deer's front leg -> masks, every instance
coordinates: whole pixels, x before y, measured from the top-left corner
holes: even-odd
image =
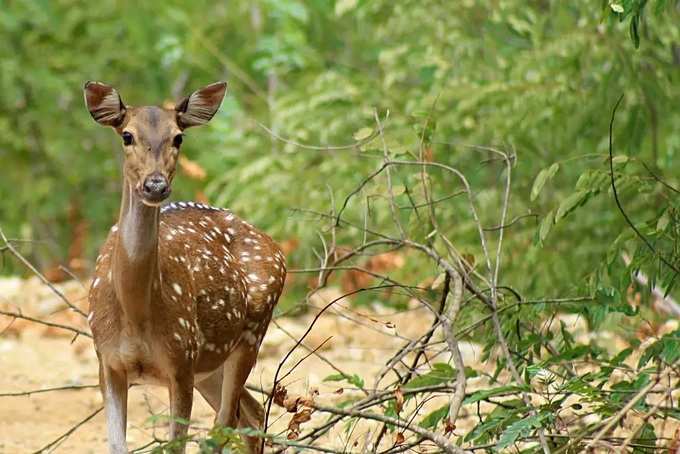
[[[128,452],[126,441],[127,404],[128,387],[127,374],[123,371],[118,371],[100,362],[100,387],[103,397],[105,408],[107,427],[109,452],[112,454],[127,454]]]
[[[193,396],[193,370],[184,370],[181,372],[177,372],[171,381],[169,389],[170,407],[171,418],[170,427],[170,440],[177,440],[186,437],[188,430],[188,426],[191,416]],[[175,452],[184,453],[184,447],[175,450]]]

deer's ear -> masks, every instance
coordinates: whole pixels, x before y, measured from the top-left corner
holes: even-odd
[[[219,108],[226,92],[227,84],[224,82],[217,82],[204,87],[194,92],[180,101],[175,107],[177,114],[177,121],[179,126],[184,129],[189,127],[202,125],[208,122],[212,118]]]
[[[122,123],[126,112],[126,108],[121,99],[117,91],[111,86],[99,82],[87,81],[84,87],[85,102],[90,113],[94,120],[103,125],[117,127]]]

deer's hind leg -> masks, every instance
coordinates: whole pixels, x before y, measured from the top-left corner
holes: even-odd
[[[195,383],[196,388],[216,413],[219,411],[221,404],[223,376],[223,366],[220,366],[216,371],[199,382]]]
[[[245,388],[246,381],[256,361],[257,353],[257,346],[249,343],[245,340],[241,340],[225,362],[223,368],[220,407],[216,417],[216,425],[238,428],[249,428],[262,429],[263,413],[262,407],[259,403]],[[246,437],[245,440],[252,454],[257,454],[261,452],[259,448],[261,441],[258,437]]]

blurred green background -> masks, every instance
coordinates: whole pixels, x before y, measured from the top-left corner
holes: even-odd
[[[644,233],[664,235],[675,228],[675,203],[643,167],[642,162],[672,185],[678,179],[674,164],[680,151],[680,9],[678,1],[643,2],[473,0],[461,1],[266,0],[250,1],[23,1],[1,0],[0,9],[0,227],[10,237],[36,240],[18,245],[42,270],[63,262],[87,271],[110,225],[115,222],[119,203],[121,146],[115,133],[94,124],[82,102],[82,85],[87,80],[104,81],[117,87],[124,101],[132,105],[170,103],[201,86],[224,78],[230,89],[220,112],[207,127],[190,130],[182,152],[187,159],[174,183],[174,200],[203,198],[213,205],[227,206],[287,245],[291,269],[318,266],[314,251],[322,247],[318,234],[328,223],[299,209],[330,213],[365,176],[380,166],[383,149],[379,137],[364,146],[337,150],[308,150],[292,142],[324,147],[351,144],[376,130],[375,111],[384,123],[386,141],[392,158],[415,158],[424,148],[429,158],[464,171],[473,186],[484,226],[497,226],[504,179],[502,163],[466,145],[494,146],[515,155],[509,220],[517,220],[507,232],[502,281],[529,295],[559,295],[577,290],[616,264],[627,230],[607,188],[607,136],[612,105],[625,93],[614,134],[624,201],[633,218],[649,227]],[[478,239],[463,197],[449,197],[461,188],[453,177],[433,171],[432,184],[441,224],[459,249],[480,259]],[[370,183],[350,205],[347,216],[362,225],[367,215],[375,229],[395,233],[384,199],[385,185]],[[416,169],[394,170],[395,187],[411,236],[426,235],[415,209],[407,209],[419,185]],[[544,187],[531,193],[537,174],[557,161],[560,166]],[[437,273],[409,257],[400,273]],[[360,242],[356,231],[340,229],[339,245]],[[22,269],[5,259],[0,273],[18,273]],[[260,124],[291,141],[275,140]],[[303,277],[296,282],[301,293],[306,285]],[[287,295],[290,301],[300,296],[294,290]],[[631,37],[632,20],[639,35]]]

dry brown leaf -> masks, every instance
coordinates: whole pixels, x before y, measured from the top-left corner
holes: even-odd
[[[422,158],[424,162],[433,162],[434,158],[434,153],[432,147],[425,147],[423,150]]]
[[[670,445],[669,446],[668,450],[668,454],[680,454],[680,428],[679,426],[676,430]]]
[[[400,445],[404,443],[405,439],[403,432],[399,432],[396,436],[395,445]]]
[[[299,244],[299,239],[296,237],[292,237],[280,243],[279,244],[283,253],[287,256],[298,248]]]
[[[452,423],[452,422],[448,417],[445,421],[445,434],[447,435],[452,432],[456,429],[456,425]]]
[[[197,202],[205,204],[210,204],[208,199],[206,195],[203,191],[199,190],[195,193],[194,200]]]
[[[298,405],[306,407],[311,408],[314,406],[314,402],[313,398],[309,397],[305,398],[302,397],[298,399]]]
[[[466,267],[468,271],[472,271],[474,268],[476,263],[475,262],[475,256],[471,254],[465,253],[463,255],[462,253],[462,258]]]
[[[401,253],[395,252],[388,252],[368,258],[360,267],[374,274],[383,274],[391,270],[402,268],[405,264],[405,258]],[[367,273],[362,270],[349,270],[342,276],[341,284],[343,291],[349,293],[361,288],[369,286],[375,278],[372,274]]]
[[[178,160],[181,170],[190,178],[196,180],[201,181],[205,179],[207,175],[206,171],[197,162],[190,160],[183,155],[179,155],[179,162]]]
[[[399,385],[395,391],[395,406],[396,412],[398,415],[401,411],[403,407],[404,403],[404,396],[401,388]]]
[[[293,413],[297,412],[298,406],[299,400],[300,402],[301,397],[300,397],[291,396],[286,398],[283,402],[283,407],[286,408],[287,412]]]
[[[312,410],[308,408],[305,408],[298,412],[293,416],[292,421],[293,422],[298,425],[308,421],[312,418],[311,417]]]
[[[284,402],[287,396],[287,392],[286,388],[279,384],[277,384],[274,393],[274,403],[280,407],[284,407]]]

